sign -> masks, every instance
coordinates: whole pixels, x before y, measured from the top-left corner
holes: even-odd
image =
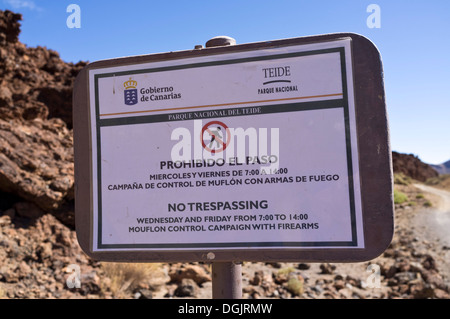
[[[89,65],[78,76],[74,94],[74,120],[77,193],[76,222],[81,246],[92,258],[108,260],[149,261],[188,260],[192,261],[271,260],[364,260],[383,251],[392,237],[392,176],[379,55],[363,56],[364,50],[377,53],[372,44],[360,36],[347,34],[303,38],[128,58],[97,62]],[[381,186],[380,195],[366,191]],[[378,154],[362,164],[361,159],[374,154]],[[369,91],[376,84],[378,91]],[[365,65],[357,64],[361,58]]]

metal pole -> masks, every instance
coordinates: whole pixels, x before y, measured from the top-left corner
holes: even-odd
[[[237,264],[233,262],[212,262],[212,295],[213,299],[242,299],[242,270],[241,263]],[[227,36],[218,36],[207,41],[205,45],[207,48],[212,47],[235,45],[236,43],[235,39]]]
[[[233,262],[212,262],[212,295],[213,299],[242,299],[242,269],[241,264],[237,264]]]

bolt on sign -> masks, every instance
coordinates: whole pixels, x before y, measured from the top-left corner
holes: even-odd
[[[81,248],[94,259],[125,261],[364,261],[378,256],[390,244],[393,228],[392,170],[381,62],[379,52],[369,40],[356,34],[332,34],[326,35],[131,57],[94,62],[79,73],[74,90],[74,120],[76,191],[76,228]]]

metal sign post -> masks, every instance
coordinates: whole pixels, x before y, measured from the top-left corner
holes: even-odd
[[[242,267],[240,263],[228,262],[212,262],[212,295],[213,299],[242,299]]]
[[[382,67],[380,54],[371,41],[357,34],[341,33],[244,44],[237,44],[229,37],[212,38],[203,48],[92,62],[77,75],[73,95],[75,178],[75,212],[77,237],[82,249],[94,260],[132,262],[209,262],[213,268],[213,294],[215,298],[237,298],[241,296],[240,287],[241,266],[234,262],[359,262],[374,259],[387,248],[393,236],[393,176]]]

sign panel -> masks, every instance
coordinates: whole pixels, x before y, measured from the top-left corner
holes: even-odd
[[[312,42],[303,38],[265,44],[254,44],[100,62],[88,66],[79,77],[74,104],[81,105],[80,119],[88,119],[88,133],[77,137],[91,146],[88,153],[75,149],[77,159],[88,158],[90,162],[82,164],[78,160],[78,182],[83,176],[89,178],[82,193],[89,196],[89,214],[77,212],[77,233],[82,221],[88,222],[80,229],[82,246],[87,253],[100,259],[161,261],[166,260],[297,260],[326,259],[325,255],[331,251],[340,259],[357,258],[357,251],[373,253],[374,249],[365,222],[360,151],[354,81],[354,38],[340,36]],[[383,183],[389,186],[392,181],[389,173]],[[385,241],[391,241],[388,229]]]

